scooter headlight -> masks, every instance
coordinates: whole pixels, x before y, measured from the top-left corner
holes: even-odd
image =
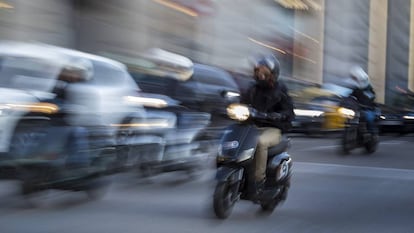
[[[244,105],[238,104],[232,104],[227,107],[227,114],[230,118],[234,120],[243,121],[247,120],[250,116],[250,112],[248,107]]]

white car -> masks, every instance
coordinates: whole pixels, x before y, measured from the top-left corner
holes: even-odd
[[[71,84],[67,90],[71,113],[67,120],[73,125],[87,127],[91,129],[104,129],[109,136],[116,136],[126,120],[133,116],[146,119],[142,101],[136,98],[139,88],[130,76],[123,64],[106,58],[68,49],[46,45],[11,42],[2,42],[0,46],[0,154],[10,154],[11,144],[24,147],[15,143],[24,143],[24,138],[17,139],[13,136],[17,130],[24,130],[26,124],[40,126],[50,120],[50,116],[58,111],[59,107],[51,102],[56,95],[53,91],[58,83],[58,79],[63,67],[82,64],[86,64],[85,73],[86,78],[82,82]],[[31,135],[28,130],[26,137]]]

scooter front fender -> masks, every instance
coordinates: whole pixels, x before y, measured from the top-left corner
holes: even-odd
[[[228,181],[237,182],[242,180],[243,174],[243,168],[232,168],[224,166],[220,167],[219,167],[216,174],[216,180],[219,182],[224,182]]]

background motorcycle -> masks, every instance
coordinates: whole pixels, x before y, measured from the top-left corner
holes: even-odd
[[[269,120],[268,116],[244,105],[236,104],[232,104],[227,109],[227,113],[230,118],[239,122],[228,127],[221,141],[217,158],[217,172],[216,177],[217,183],[214,194],[213,205],[216,216],[223,219],[229,216],[235,203],[239,200],[249,200],[261,205],[264,211],[272,212],[279,203],[286,199],[290,183],[292,161],[287,151],[290,144],[289,140],[285,138],[277,145],[269,149],[266,176],[265,189],[262,195],[258,197],[255,192],[254,179],[255,164],[254,156],[258,141],[259,131],[252,120]]]
[[[364,111],[367,107],[359,104],[356,100],[349,96],[344,102],[339,110],[347,119],[345,122],[345,126],[341,140],[341,145],[342,153],[346,155],[350,153],[353,149],[360,148],[365,148],[365,151],[369,154],[374,153],[377,149],[379,142],[378,132],[372,132],[368,130],[367,123],[364,117]]]

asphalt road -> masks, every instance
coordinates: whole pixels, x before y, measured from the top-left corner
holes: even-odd
[[[291,189],[288,198],[271,216],[261,214],[259,206],[243,201],[238,202],[230,218],[224,221],[215,219],[211,207],[211,198],[214,186],[212,179],[214,171],[208,169],[200,180],[188,180],[184,174],[167,174],[147,180],[138,180],[134,174],[122,174],[111,178],[113,182],[107,194],[102,200],[89,202],[83,193],[73,193],[49,192],[45,197],[36,199],[38,207],[29,209],[23,200],[16,195],[16,184],[12,182],[0,182],[0,233],[23,232],[37,233],[92,232],[146,233],[155,232],[199,233],[226,232],[272,233],[305,232],[327,233],[338,232],[413,232],[414,224],[412,217],[414,213],[414,152],[414,137],[381,137],[381,144],[378,152],[368,156],[358,151],[345,157],[338,154],[337,139],[332,137],[324,138],[314,138],[292,137],[293,144],[290,152],[294,160],[294,172]]]

